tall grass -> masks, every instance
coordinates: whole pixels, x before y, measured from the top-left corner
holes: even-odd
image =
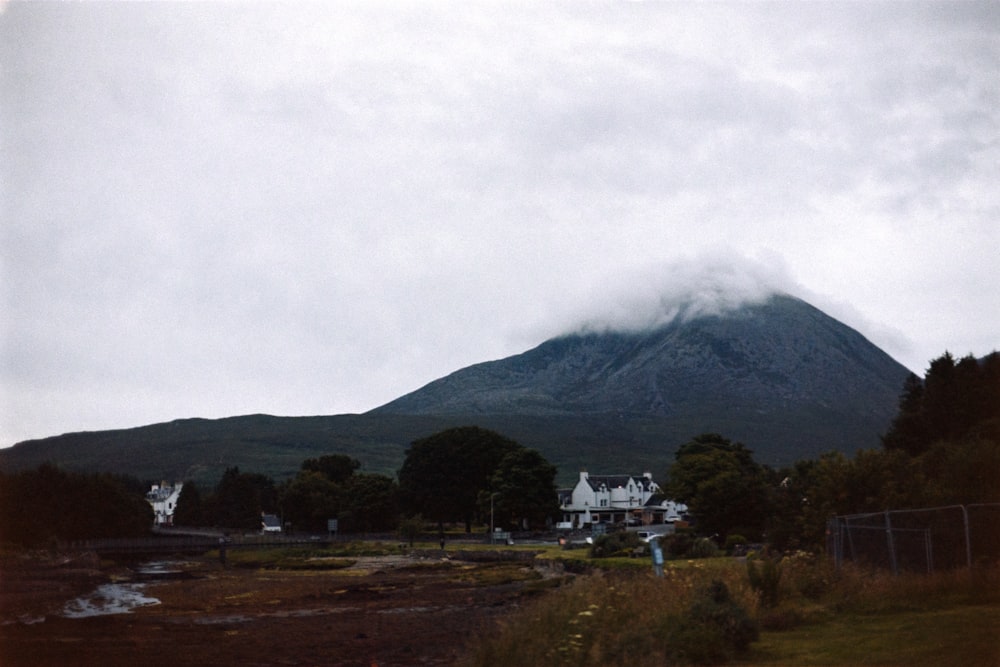
[[[756,599],[739,568],[708,568],[696,565],[685,569],[668,569],[661,580],[647,573],[601,572],[582,577],[503,621],[500,630],[480,638],[466,664],[475,667],[498,665],[516,666],[602,664],[640,667],[671,664],[677,652],[671,642],[684,626],[685,615],[712,580],[723,581],[735,602],[746,609],[755,609]]]
[[[779,579],[770,598],[762,603],[760,586],[752,587],[744,564],[730,558],[724,566],[711,561],[689,561],[686,567],[668,569],[661,580],[647,572],[596,571],[544,596],[503,621],[499,628],[477,639],[465,663],[466,667],[604,664],[643,667],[682,664],[711,664],[734,656],[723,652],[682,650],[681,642],[712,648],[720,639],[694,622],[705,587],[712,581],[723,581],[734,602],[768,630],[790,630],[805,624],[829,624],[840,619],[939,609],[972,604],[1000,604],[1000,566],[977,570],[894,576],[887,572],[848,567],[836,571],[827,560],[801,554],[782,559]]]

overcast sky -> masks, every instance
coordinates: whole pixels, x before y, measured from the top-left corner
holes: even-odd
[[[984,3],[372,3],[332,4],[0,4],[0,261],[0,445],[70,431],[128,427],[186,417],[333,414],[367,411],[466,365],[516,354],[583,324],[652,321],[691,291],[704,301],[749,299],[773,287],[799,295],[855,328],[918,374],[946,349],[958,356],[1000,349],[1000,4]]]

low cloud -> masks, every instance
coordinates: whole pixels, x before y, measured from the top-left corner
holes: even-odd
[[[797,294],[801,290],[790,277],[782,260],[774,254],[751,258],[727,249],[715,249],[688,256],[666,260],[636,269],[629,268],[591,284],[586,293],[573,296],[554,320],[548,324],[549,330],[562,329],[556,333],[615,331],[640,331],[652,329],[677,321],[684,321],[703,316],[723,314],[749,304],[761,303],[774,294]]]

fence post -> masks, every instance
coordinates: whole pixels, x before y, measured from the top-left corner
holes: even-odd
[[[933,556],[933,539],[929,528],[924,530],[925,552],[928,575],[934,571]]]
[[[884,513],[885,521],[888,551],[889,555],[891,568],[894,575],[898,575],[898,567],[896,557],[894,542],[891,525],[890,513],[887,509]]]
[[[964,527],[966,552],[967,558],[967,567],[971,572],[972,566],[972,556],[969,521],[967,508],[964,504],[959,506],[962,511]]]
[[[848,542],[850,547],[851,559],[852,563],[857,563],[857,557],[854,543],[853,534],[851,530],[850,521],[850,517],[845,517],[845,522],[844,524],[846,529]]]

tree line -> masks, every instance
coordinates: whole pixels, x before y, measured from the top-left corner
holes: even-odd
[[[558,512],[555,482],[556,469],[537,452],[492,431],[473,426],[449,429],[411,443],[397,479],[385,475],[360,472],[360,462],[346,455],[334,454],[305,460],[293,478],[279,484],[266,475],[227,468],[214,488],[204,490],[193,482],[185,482],[173,513],[174,525],[245,531],[260,530],[263,513],[277,514],[285,526],[297,532],[326,532],[328,519],[337,518],[340,532],[359,533],[394,531],[403,517],[437,523],[462,523],[468,531],[475,524],[490,522],[501,528],[541,527]],[[105,474],[84,474],[65,471],[47,463],[34,470],[0,477],[0,542],[31,547],[78,539],[148,535],[153,521],[152,507],[144,498],[149,485],[132,479]]]
[[[473,426],[449,429],[411,443],[396,480],[384,475],[359,472],[360,462],[346,455],[334,454],[304,461],[295,477],[279,485],[264,476],[240,472],[238,468],[227,469],[212,493],[204,493],[192,483],[184,484],[174,515],[175,525],[198,526],[220,526],[244,530],[259,528],[261,512],[277,514],[293,531],[326,532],[328,519],[338,519],[338,531],[358,533],[395,530],[402,516],[418,516],[436,524],[463,523],[468,532],[475,523],[485,523],[490,512],[496,525],[503,527],[539,527],[558,513],[554,478],[557,470],[538,453],[492,431]]]
[[[10,475],[0,474],[0,542],[27,547],[50,547],[64,541],[110,537],[134,537],[147,534],[153,521],[153,509],[144,497],[144,486],[135,479],[104,473],[79,473],[62,470],[51,464],[43,464],[36,469]]]
[[[932,361],[923,379],[913,374],[904,382],[898,413],[883,437],[881,449],[860,450],[852,459],[837,451],[777,469],[756,463],[749,449],[718,434],[702,434],[679,448],[667,475],[666,493],[687,504],[696,520],[698,531],[722,541],[735,534],[752,541],[767,541],[778,549],[821,549],[827,519],[835,515],[947,505],[1000,502],[1000,354],[995,352],[980,360],[970,356],[957,361],[948,353]]]

